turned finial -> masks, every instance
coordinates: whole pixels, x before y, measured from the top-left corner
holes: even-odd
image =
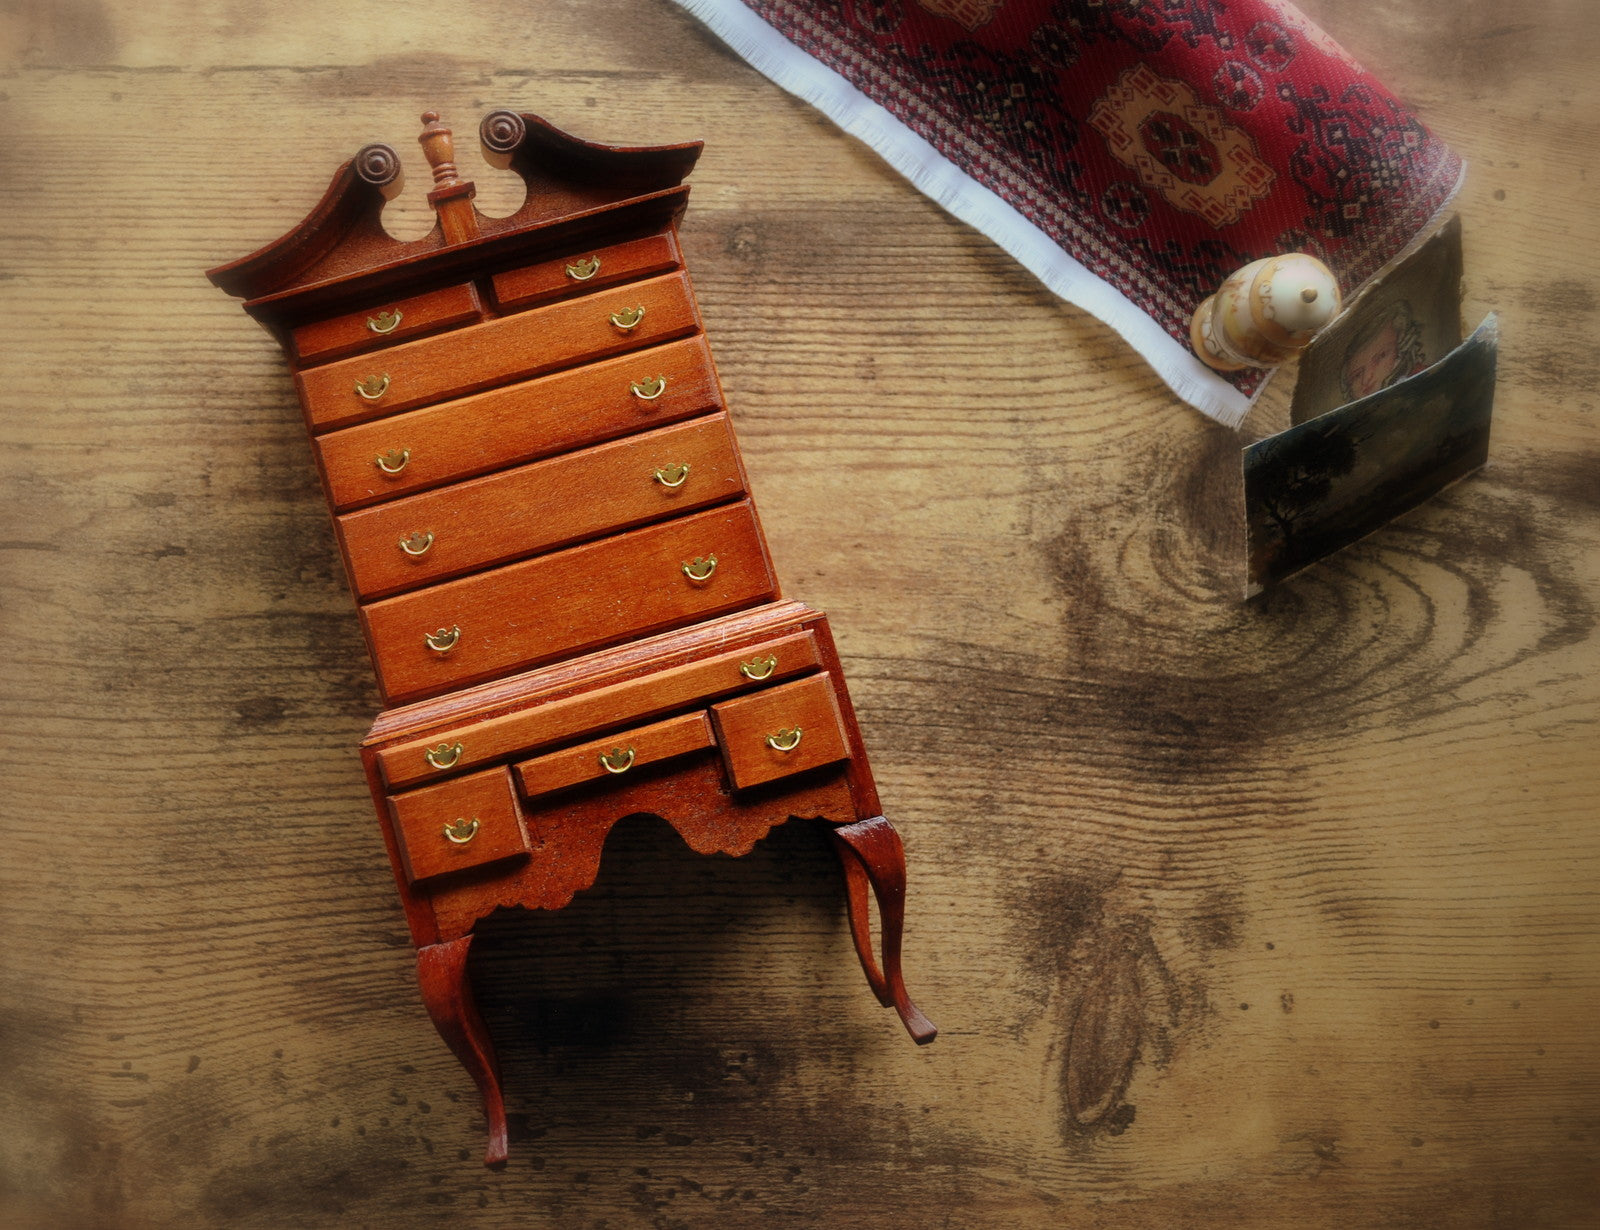
[[[436,187],[450,187],[460,183],[454,159],[452,130],[441,122],[440,113],[428,110],[421,115],[421,121],[425,126],[418,140],[431,167]]]
[[[1325,264],[1309,254],[1295,252],[1254,261],[1229,277],[1216,294],[1205,300],[1192,316],[1190,334],[1195,351],[1208,366],[1220,371],[1274,367],[1295,355],[1341,310],[1341,294],[1335,277]]]
[[[459,178],[454,159],[452,130],[443,124],[439,112],[429,110],[420,115],[424,127],[418,139],[432,171],[435,187],[427,196],[438,215],[446,242],[455,243],[476,237],[479,232],[477,216],[471,204],[475,191],[474,183]]]

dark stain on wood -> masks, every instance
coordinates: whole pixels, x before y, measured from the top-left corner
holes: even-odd
[[[1124,894],[1119,874],[1039,876],[1012,902],[1012,920],[1025,937],[1032,996],[1048,1012],[1052,1033],[1050,1056],[1060,1106],[1059,1129],[1064,1141],[1121,1135],[1135,1122],[1136,1108],[1124,1099],[1141,1061],[1158,1068],[1169,1062],[1184,1015],[1178,984],[1156,944],[1151,920],[1119,903]]]
[[[1089,722],[1100,747],[1120,745],[1142,774],[1189,788],[1278,761],[1283,746],[1352,733],[1352,724],[1405,728],[1433,720],[1450,698],[1442,684],[1462,685],[1509,673],[1531,656],[1588,638],[1596,623],[1594,596],[1578,579],[1579,554],[1549,530],[1551,514],[1561,506],[1595,507],[1594,464],[1580,456],[1556,459],[1506,458],[1336,558],[1314,567],[1247,607],[1192,603],[1187,613],[1152,620],[1139,595],[1100,570],[1112,562],[1081,540],[1087,528],[1073,527],[1045,547],[1065,593],[1095,595],[1096,615],[1082,619],[1076,602],[1063,608],[1071,663],[1088,676],[1064,681],[1054,702],[998,691],[985,679],[982,694],[991,705],[999,695],[1020,708],[1035,701],[1034,723],[1070,714],[1080,730]],[[1425,605],[1418,623],[1413,573],[1420,568],[1447,570],[1465,597],[1449,611],[1447,629]],[[1519,622],[1526,642],[1507,646],[1501,585],[1521,575],[1530,579],[1543,606],[1538,619]],[[1201,586],[1207,569],[1186,562],[1201,544],[1173,541],[1171,567]],[[1436,640],[1459,637],[1461,667],[1441,673],[1433,657]]]
[[[1094,965],[1078,967],[1079,982],[1064,1026],[1064,1062],[1060,1085],[1063,1104],[1063,1123],[1075,1131],[1102,1125],[1110,1135],[1120,1135],[1133,1120],[1135,1108],[1122,1102],[1139,1058],[1146,1004],[1138,967],[1148,937],[1126,929],[1120,934],[1108,937],[1093,956]]]
[[[1233,886],[1219,885],[1206,890],[1201,896],[1193,912],[1184,920],[1181,929],[1186,939],[1198,949],[1236,950],[1241,942],[1245,918],[1241,894]]]

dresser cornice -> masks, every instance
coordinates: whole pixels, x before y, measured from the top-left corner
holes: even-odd
[[[488,162],[518,173],[527,188],[523,204],[511,214],[497,219],[470,208],[472,238],[461,242],[448,239],[442,221],[418,241],[400,241],[388,235],[380,222],[383,205],[404,187],[399,154],[388,144],[371,143],[338,168],[321,200],[300,224],[253,253],[207,271],[207,278],[267,322],[276,318],[275,304],[322,305],[330,295],[448,274],[515,251],[514,240],[535,236],[547,243],[578,242],[604,218],[614,231],[636,228],[641,232],[669,224],[682,214],[688,190],[680,186],[697,162],[703,142],[633,147],[592,143],[566,134],[535,115],[502,110],[485,115],[478,133]]]

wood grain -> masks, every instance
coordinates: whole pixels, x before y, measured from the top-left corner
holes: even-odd
[[[812,768],[835,763],[849,756],[830,677],[827,672],[712,705],[711,714],[732,785],[738,789],[750,788]]]
[[[685,275],[679,273],[533,310],[410,343],[373,355],[363,355],[306,370],[295,376],[304,397],[308,425],[314,433],[376,419],[413,407],[469,393],[490,384],[500,384],[629,352],[688,333],[698,322]],[[384,391],[376,397],[360,393],[357,384],[381,375]],[[640,320],[620,326],[611,317],[622,311],[643,310]]]
[[[465,726],[454,725],[449,734],[463,743],[463,750],[449,767],[465,767],[608,727],[639,722],[702,698],[714,697],[753,686],[741,667],[755,655],[776,659],[765,680],[777,681],[820,665],[815,633],[804,631],[724,653],[707,654],[702,643],[695,660],[678,666],[664,665],[649,678],[634,677],[573,695],[535,696],[536,703],[506,714],[489,717]],[[436,776],[437,769],[425,763],[423,754],[437,734],[398,742],[375,753],[385,781],[395,787]]]
[[[401,704],[748,607],[777,596],[778,587],[751,502],[747,499],[368,604],[359,610],[381,686],[390,703]],[[450,634],[444,647],[427,637],[445,628]],[[690,576],[691,567],[704,562],[706,574]]]
[[[602,445],[338,517],[335,524],[352,586],[363,600],[392,594],[546,550],[550,550],[719,503],[745,494],[744,476],[727,416],[721,414]],[[431,535],[417,555],[408,555],[398,544],[418,532]]]
[[[1253,607],[1234,601],[1239,438],[1181,407],[1107,328],[1053,299],[1007,258],[661,2],[351,7],[65,0],[0,12],[3,205],[0,602],[9,634],[0,697],[14,749],[0,805],[0,1222],[21,1227],[531,1226],[1124,1227],[1581,1227],[1598,1215],[1600,812],[1600,526],[1596,324],[1600,225],[1586,173],[1600,116],[1599,35],[1588,5],[1305,0],[1303,5],[1466,155],[1467,319],[1503,312],[1500,395],[1489,469]],[[461,133],[490,106],[516,106],[597,141],[705,141],[682,238],[776,564],[789,589],[830,613],[884,802],[910,857],[907,969],[941,1039],[915,1049],[861,990],[835,857],[821,826],[786,823],[738,861],[696,856],[664,824],[626,820],[610,835],[598,883],[558,914],[500,916],[473,941],[473,973],[507,1081],[513,1161],[484,1172],[475,1092],[419,1007],[410,946],[353,748],[379,705],[279,351],[200,271],[276,236],[321,196],[330,169],[369,139],[401,148],[411,181],[384,219],[404,239],[432,225],[412,136],[420,107],[437,105]],[[509,174],[478,167],[465,139],[458,150],[490,212],[515,210]],[[1271,430],[1286,392],[1278,385],[1248,430]]]
[[[412,883],[527,853],[529,847],[508,770],[502,767],[464,776],[389,798],[407,877]],[[458,824],[463,820],[472,827],[464,842],[451,841],[442,826]]]
[[[432,331],[477,320],[483,310],[475,287],[469,284],[446,287],[342,316],[322,320],[292,330],[292,354],[302,363],[327,361],[360,351],[367,352]]]
[[[530,798],[589,782],[606,780],[608,774],[619,774],[672,758],[713,747],[716,742],[704,711],[680,715],[636,730],[621,731],[606,739],[594,741],[512,764],[513,776],[523,794]]]
[[[520,308],[544,301],[592,291],[617,282],[662,273],[681,266],[681,252],[670,233],[570,254],[552,261],[537,263],[493,276],[491,282],[497,303],[503,308]]]
[[[592,368],[576,369],[319,436],[313,442],[333,503],[341,508],[363,505],[637,431],[643,426],[670,423],[720,405],[721,394],[704,338],[688,338],[600,364],[600,379]],[[401,450],[409,455],[397,474],[383,473],[374,462],[377,457]],[[646,400],[630,391],[634,381],[650,391],[659,377],[668,385],[654,400]]]

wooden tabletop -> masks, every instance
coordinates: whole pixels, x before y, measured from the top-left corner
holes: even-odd
[[[1593,1225],[1600,1216],[1600,740],[1600,508],[1596,27],[1586,5],[1310,0],[1305,5],[1466,156],[1467,320],[1500,310],[1505,340],[1489,469],[1252,606],[1235,595],[1240,437],[1180,405],[1121,341],[912,190],[872,154],[754,73],[666,0],[335,5],[315,0],[47,0],[0,11],[1,600],[8,648],[0,672],[9,766],[0,800],[0,1224],[10,1227],[546,1226],[551,1227],[1529,1227]],[[904,833],[912,872],[907,961],[914,994],[944,1032],[920,1050],[870,998],[851,952],[838,869],[820,831],[790,823],[744,860],[697,857],[653,820],[619,828],[597,886],[560,914],[497,918],[474,952],[480,997],[501,1048],[513,1125],[510,1166],[486,1172],[476,1096],[421,1009],[406,932],[354,749],[379,705],[280,353],[201,270],[272,240],[314,204],[335,165],[371,139],[412,147],[419,112],[437,107],[465,136],[490,107],[513,106],[602,142],[707,141],[682,236],[786,592],[830,612],[889,815]],[[392,229],[426,229],[425,176],[413,174]],[[509,172],[473,171],[487,210],[513,208]]]

